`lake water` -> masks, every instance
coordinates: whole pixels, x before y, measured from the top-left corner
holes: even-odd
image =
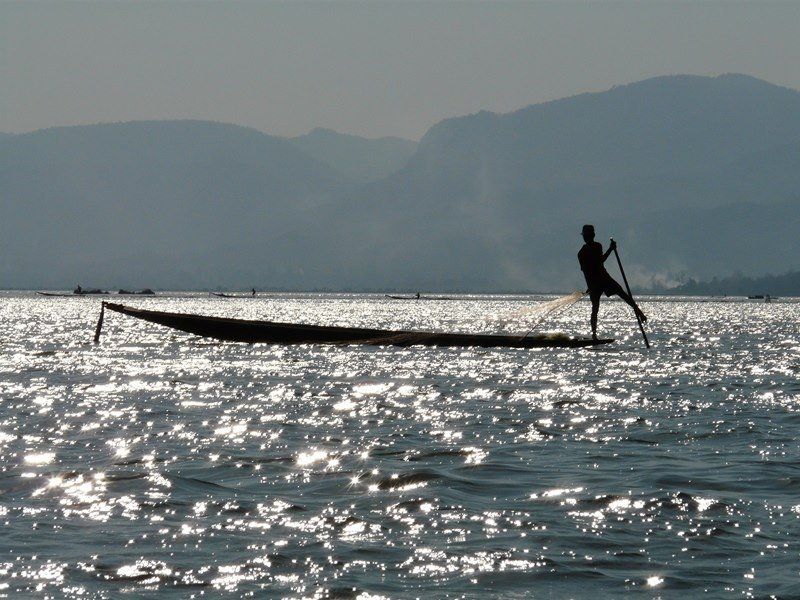
[[[646,352],[629,308],[607,300],[601,310],[601,334],[616,338],[616,344],[595,349],[476,349],[251,345],[214,342],[108,312],[100,345],[90,343],[101,302],[96,298],[47,298],[20,292],[0,292],[0,595],[85,598],[148,597],[547,597],[798,597],[800,583],[800,304],[652,298],[644,303],[653,348]],[[445,301],[392,301],[376,295],[277,295],[253,299],[225,299],[175,293],[164,297],[127,299],[132,305],[183,312],[310,323],[499,332],[503,317],[537,303],[542,297],[481,296]],[[586,334],[589,307],[583,300],[539,329]],[[523,332],[529,324],[524,314],[511,328]]]

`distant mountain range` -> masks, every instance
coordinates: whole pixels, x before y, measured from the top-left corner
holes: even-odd
[[[690,277],[705,279],[737,272],[750,276],[800,267],[800,93],[740,74],[717,77],[675,76],[658,78],[537,105],[502,115],[485,112],[445,120],[433,126],[418,144],[396,139],[368,140],[319,129],[298,138],[284,139],[239,126],[195,121],[140,122],[50,129],[0,139],[0,287],[68,286],[181,287],[256,287],[283,289],[359,289],[559,291],[583,286],[576,260],[582,224],[595,223],[601,241],[614,234],[631,280],[637,286],[669,285]]]
[[[194,121],[142,122],[49,129],[0,140],[0,209],[5,218],[0,223],[0,279],[4,286],[39,285],[63,286],[97,279],[101,284],[150,281],[156,286],[199,286],[221,274],[207,271],[204,256],[257,241],[265,250],[305,212],[343,193],[350,183],[342,174],[306,154],[286,140],[238,126]],[[223,280],[235,280],[238,266],[269,259],[264,255],[239,256],[235,264],[226,265]]]
[[[533,106],[505,115],[482,113],[443,121],[429,130],[406,169],[354,195],[342,214],[359,213],[357,229],[346,237],[376,250],[359,265],[358,272],[370,272],[369,281],[401,281],[404,287],[563,290],[583,284],[575,262],[583,222],[595,223],[602,242],[614,234],[632,277],[639,285],[668,280],[681,273],[701,278],[738,271],[755,274],[798,266],[800,238],[793,233],[800,213],[800,93],[745,76],[732,75],[714,78],[686,76],[665,77]]]
[[[362,184],[381,179],[397,171],[405,165],[417,148],[417,142],[394,137],[387,137],[375,139],[367,139],[357,136],[339,133],[329,129],[316,128],[308,134],[288,140],[312,157],[332,167],[353,181]]]

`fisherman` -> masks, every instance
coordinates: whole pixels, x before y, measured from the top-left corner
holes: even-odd
[[[255,288],[252,288],[251,293],[252,293],[252,297],[255,297],[256,293],[256,292]]]
[[[604,267],[604,263],[609,256],[616,248],[616,243],[613,239],[608,249],[604,254],[601,243],[594,241],[595,233],[594,226],[587,224],[582,227],[582,235],[585,243],[578,253],[579,262],[587,284],[587,292],[590,296],[592,307],[590,320],[593,339],[597,340],[597,318],[599,309],[600,299],[603,293],[607,296],[617,295],[631,306],[642,323],[646,322],[647,318],[630,295],[625,292],[618,282],[611,277]]]
[[[415,297],[415,299],[419,300],[421,297],[421,296],[420,292],[416,292]]]

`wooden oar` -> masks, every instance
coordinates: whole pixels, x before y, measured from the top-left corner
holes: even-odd
[[[95,331],[94,342],[95,344],[99,343],[102,328],[104,317],[104,312],[106,304],[106,301],[102,301],[101,306],[101,310]]]
[[[628,295],[633,299],[633,296],[621,262],[620,257],[615,244],[614,251],[617,260],[620,271],[627,290]],[[636,316],[637,322],[645,342],[646,348],[650,348],[649,340],[648,339],[641,320],[637,311]],[[614,243],[613,237],[610,242]]]

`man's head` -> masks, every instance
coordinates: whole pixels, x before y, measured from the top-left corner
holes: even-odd
[[[582,235],[585,242],[589,242],[593,241],[595,237],[595,233],[594,226],[590,224],[585,224],[582,229]]]

